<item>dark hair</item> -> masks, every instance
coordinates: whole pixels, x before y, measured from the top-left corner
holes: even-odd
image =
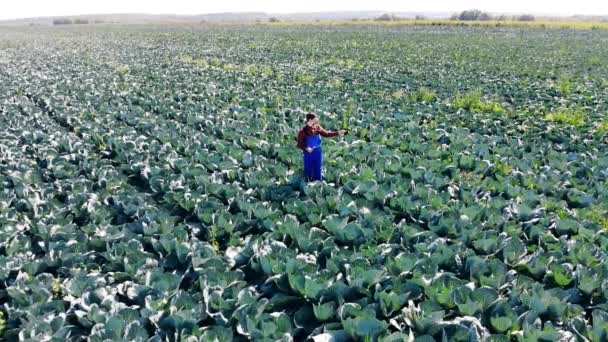
[[[306,122],[310,121],[311,120],[316,118],[316,115],[313,113],[307,113],[306,116]]]

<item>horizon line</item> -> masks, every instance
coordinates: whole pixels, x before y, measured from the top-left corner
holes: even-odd
[[[165,16],[171,16],[192,17],[210,15],[233,14],[259,14],[283,16],[309,14],[338,13],[383,13],[390,14],[401,13],[424,14],[448,14],[446,13],[456,14],[466,10],[449,11],[451,10],[438,11],[412,10],[414,11],[400,10],[395,10],[391,11],[383,10],[328,10],[324,11],[281,12],[255,11],[233,11],[211,12],[189,14],[177,13],[170,13],[166,12],[162,13],[138,12],[105,12],[91,13],[69,14],[22,17],[0,19],[0,22],[7,21],[42,19],[72,17],[95,16],[128,15]],[[528,14],[543,17],[575,17],[579,16],[586,17],[608,17],[608,14],[584,14],[576,13],[572,14],[560,13],[550,13],[519,11],[480,11],[495,15],[507,15]],[[478,8],[466,9],[469,10],[474,10]]]

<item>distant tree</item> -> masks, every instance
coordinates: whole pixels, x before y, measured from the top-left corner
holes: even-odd
[[[277,18],[275,17],[271,17],[267,20],[272,23],[279,22],[281,21]]]
[[[450,20],[459,20],[459,14],[454,14],[450,16]]]
[[[530,14],[524,14],[517,17],[518,22],[519,21],[535,21],[535,16]]]
[[[484,12],[482,13],[481,13],[478,20],[486,21],[491,20],[492,20],[492,16],[489,14],[485,12]]]
[[[102,19],[95,19],[94,22],[96,24],[100,24],[104,23],[104,20]]]
[[[385,13],[378,17],[373,20],[380,21],[394,21],[402,19],[392,14]]]
[[[90,22],[86,19],[75,19],[73,23],[76,24],[80,24],[80,25],[84,24],[88,24]]]
[[[65,18],[58,18],[53,20],[53,25],[69,25],[73,23],[71,19]]]
[[[353,22],[359,21],[359,18],[352,18],[351,21],[355,21]]]
[[[464,10],[466,11],[461,12],[459,16],[459,20],[478,20],[479,16],[481,15],[481,11],[479,10]]]
[[[492,17],[489,13],[483,12],[477,9],[472,9],[474,10],[466,10],[460,13],[457,17],[458,20],[468,21],[485,20],[490,20],[493,18]]]
[[[428,18],[422,15],[416,15],[415,18],[415,20],[425,20]]]

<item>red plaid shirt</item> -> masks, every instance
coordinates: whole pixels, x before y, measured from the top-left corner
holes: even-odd
[[[331,137],[339,135],[337,131],[328,131],[321,127],[321,126],[317,124],[313,126],[306,125],[298,132],[297,141],[297,146],[304,151],[306,149],[305,140],[306,142],[306,137],[311,136],[318,134],[324,137]]]

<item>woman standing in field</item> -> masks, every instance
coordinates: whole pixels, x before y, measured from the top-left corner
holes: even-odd
[[[318,124],[318,119],[314,113],[308,113],[306,116],[306,125],[298,132],[297,143],[298,147],[303,150],[304,169],[304,173],[306,181],[323,181],[322,170],[322,159],[321,136],[326,137],[340,136],[344,135],[344,130],[334,131],[327,131]]]

